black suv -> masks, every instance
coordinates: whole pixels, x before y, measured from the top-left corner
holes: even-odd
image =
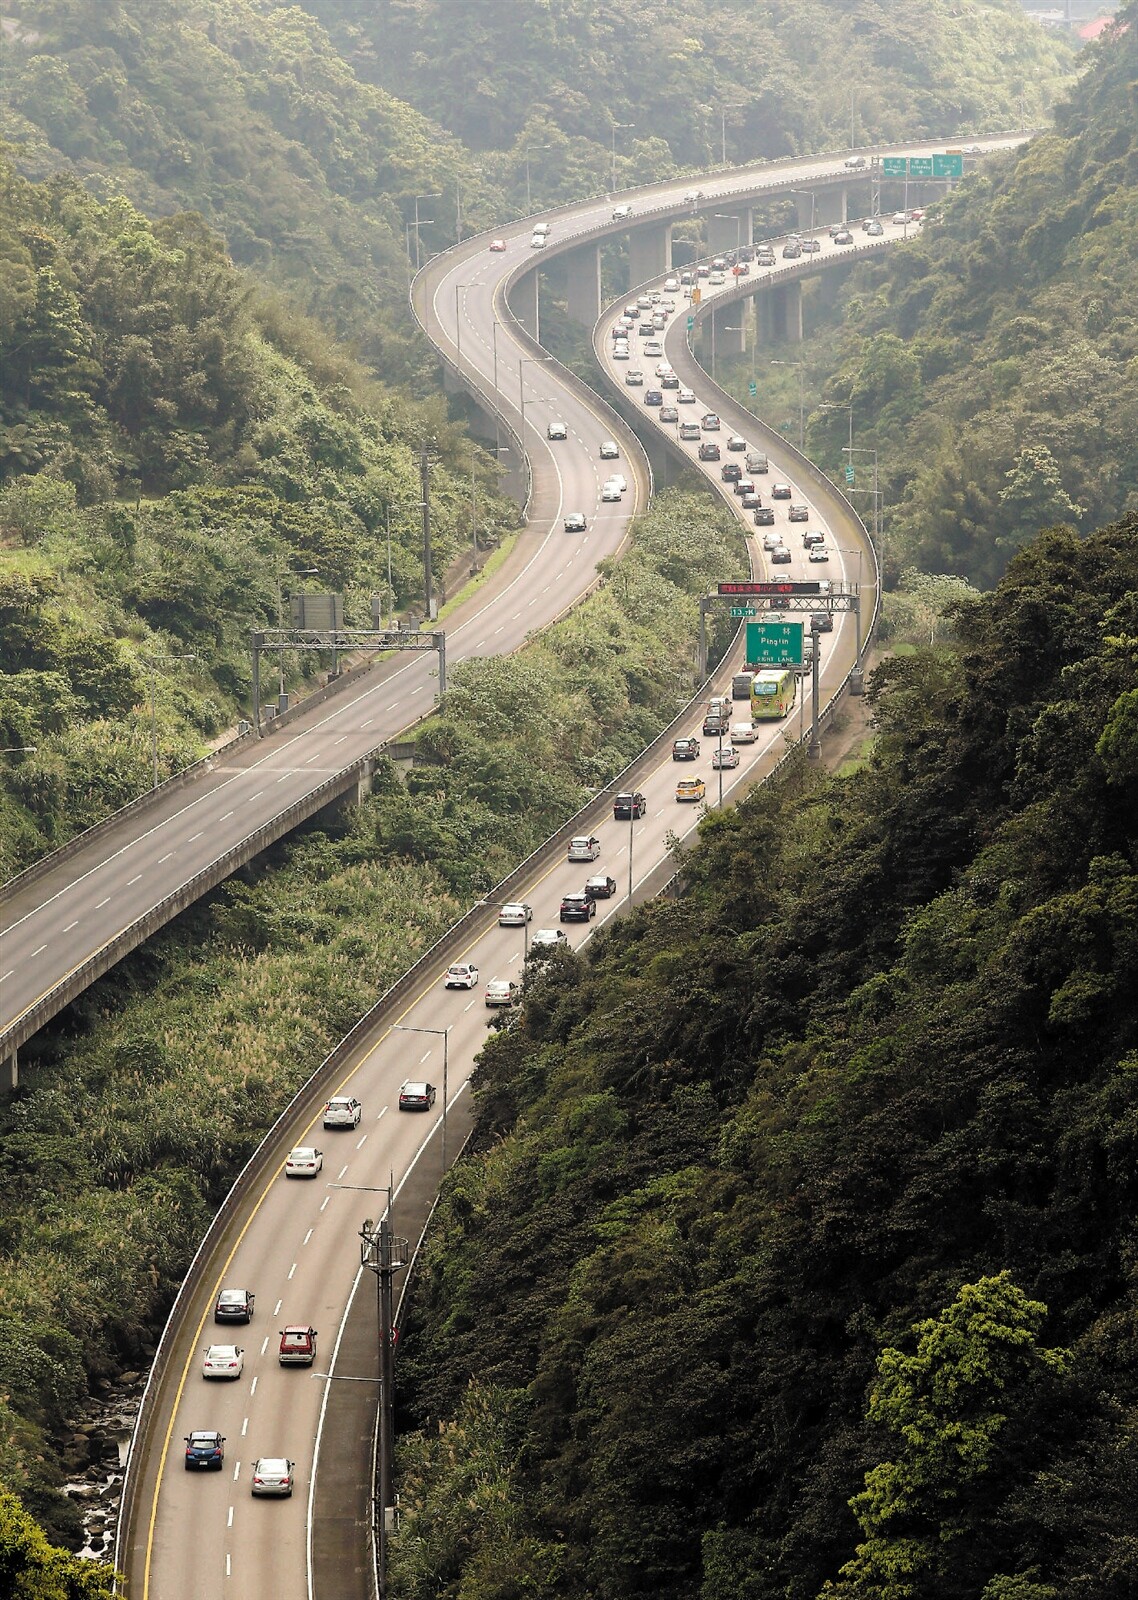
[[[689,760],[697,760],[700,754],[700,740],[694,736],[684,736],[673,741],[672,750],[672,761]]]
[[[647,800],[645,795],[639,791],[632,793],[620,793],[615,797],[613,807],[614,820],[634,820],[643,817],[647,810]]]
[[[734,483],[739,481],[742,476],[742,468],[738,462],[726,462],[721,469],[721,481]]]
[[[596,915],[596,902],[584,891],[569,893],[562,898],[559,915],[561,922],[574,921],[587,921]]]
[[[701,461],[716,461],[720,459],[720,448],[718,443],[705,441],[699,445],[698,456]]]

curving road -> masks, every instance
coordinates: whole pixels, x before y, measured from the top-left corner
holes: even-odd
[[[411,1191],[429,1194],[443,1168],[444,1100],[456,1123],[489,1014],[482,998],[487,981],[521,975],[529,929],[499,927],[491,910],[464,949],[447,955],[479,966],[476,990],[444,990],[441,970],[429,970],[324,1091],[351,1093],[363,1103],[361,1126],[350,1132],[320,1131],[318,1105],[273,1134],[237,1200],[224,1212],[217,1240],[166,1334],[139,1436],[152,1446],[131,1461],[133,1513],[119,1546],[134,1598],[207,1600],[253,1589],[289,1600],[344,1600],[369,1594],[366,1528],[343,1509],[346,1503],[367,1505],[367,1424],[374,1410],[373,1368],[351,1336],[359,1293],[358,1226],[383,1208],[379,1190],[393,1181],[396,1231],[407,1232]],[[499,255],[477,240],[428,269],[415,284],[415,306],[426,327],[446,345],[439,326],[456,303],[463,331],[450,352],[477,388],[492,382],[496,338],[499,388],[525,383],[525,433],[533,457],[539,543],[504,594],[478,608],[462,629],[461,653],[509,647],[588,584],[597,557],[618,544],[644,485],[642,458],[630,434],[545,364],[516,365],[533,347],[514,341],[505,322],[494,335],[503,275],[528,259],[517,235]],[[713,741],[705,740],[696,763],[675,764],[666,744],[638,771],[635,786],[647,796],[646,814],[632,822],[615,820],[605,802],[584,823],[601,845],[595,865],[570,864],[562,847],[548,853],[512,895],[535,909],[530,929],[557,929],[561,897],[597,870],[615,878],[617,894],[601,902],[596,922],[563,930],[577,946],[666,870],[671,834],[690,836],[701,810],[676,801],[676,779],[702,776],[711,802],[730,799],[774,765],[800,730],[800,710],[785,723],[764,724],[756,744],[742,746],[740,768],[720,774],[712,769]],[[323,708],[321,754],[298,738],[285,761],[280,738],[258,748],[253,770],[287,779],[296,765],[329,760],[327,744],[377,712],[361,694],[350,707]],[[668,358],[697,392],[696,415],[713,399],[727,430],[747,431],[753,420],[709,388],[689,354],[677,311],[667,337]],[[296,1462],[296,1492],[290,1501],[259,1500],[250,1493],[251,1461],[260,1454],[287,1455]],[[282,1369],[276,1361],[276,1332],[287,1322],[312,1322],[321,1332],[315,1369]],[[182,1468],[182,1435],[206,1427],[225,1433],[227,1456],[221,1473],[199,1476]],[[201,1352],[212,1336],[244,1344],[246,1370],[237,1382],[221,1386],[200,1376]],[[255,1291],[257,1314],[244,1336],[213,1328],[210,1311],[221,1286]],[[617,437],[631,491],[617,507],[601,507],[597,439]],[[853,660],[850,622],[843,617],[825,643],[824,682],[835,688]],[[838,582],[857,524],[833,525],[814,502],[809,527],[823,530],[834,553],[827,575]],[[325,1169],[311,1182],[287,1180],[280,1167],[290,1144],[322,1147]],[[398,1112],[399,1084],[424,1077],[440,1088],[436,1107],[425,1115]],[[392,668],[380,697],[407,722],[414,664]],[[789,450],[781,460],[771,446],[771,477],[791,482],[798,500],[812,492]],[[324,1431],[336,1394],[360,1395],[345,1433]],[[790,524],[785,526],[794,577],[816,576]],[[589,539],[564,533],[560,517],[566,508],[587,510]],[[543,437],[555,413],[570,437],[553,443]],[[522,410],[503,399],[502,412],[520,429]],[[699,730],[696,710],[674,733]],[[321,1530],[332,1526],[337,1537],[320,1547]]]
[[[180,905],[178,899],[210,887],[209,869],[259,835],[270,838],[275,821],[306,801],[326,779],[353,766],[428,710],[433,700],[432,661],[416,656],[385,662],[356,687],[301,714],[267,741],[224,753],[183,787],[165,791],[27,881],[17,880],[0,902],[0,1060],[84,983],[90,981]],[[446,624],[449,659],[513,650],[589,588],[597,560],[619,548],[631,516],[649,488],[647,465],[629,432],[597,409],[596,400],[529,342],[505,313],[504,284],[536,263],[527,222],[504,231],[505,252],[491,255],[485,237],[465,242],[428,265],[413,284],[413,308],[441,354],[502,416],[516,436],[523,431],[534,478],[529,524],[510,569]],[[795,185],[849,178],[837,156],[765,164],[700,180],[704,207],[792,190]],[[569,244],[619,231],[607,198],[553,213],[550,255]],[[601,506],[596,445],[602,433],[620,439],[632,489],[622,505]],[[637,192],[631,224],[688,214],[688,179]],[[565,537],[561,519],[565,509],[585,510],[590,524],[584,536]],[[554,418],[566,422],[568,438],[552,446],[544,434]],[[984,142],[987,149],[1017,142],[1018,136]],[[929,148],[915,143],[894,153]]]

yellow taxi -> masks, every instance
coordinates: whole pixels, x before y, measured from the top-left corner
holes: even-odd
[[[706,784],[702,778],[681,779],[677,784],[675,797],[678,802],[698,802],[704,800],[706,793]]]

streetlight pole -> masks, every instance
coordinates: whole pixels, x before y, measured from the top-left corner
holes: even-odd
[[[526,216],[532,212],[531,190],[531,176],[530,161],[532,152],[548,150],[551,146],[547,143],[534,146],[527,146],[525,150],[526,198]]]
[[[722,764],[723,742],[723,731],[721,720],[718,732],[718,750],[717,755],[718,777],[718,807],[721,811],[723,804],[723,768]]]
[[[811,200],[811,210],[810,233],[811,237],[814,237],[815,225],[815,206],[816,200],[815,191],[811,190],[792,189],[790,192],[797,196],[808,196]]]
[[[795,368],[798,375],[799,401],[799,452],[804,454],[804,396],[802,364],[778,359],[771,359],[770,365],[774,365]]]
[[[450,1026],[443,1029],[399,1024],[392,1024],[394,1030],[441,1036],[443,1040],[443,1101],[441,1131],[442,1143],[442,1167],[445,1174],[447,1167],[447,1112],[448,1090],[448,1051]]]
[[[434,221],[428,218],[420,219],[419,204],[421,199],[441,197],[437,191],[416,195],[414,201],[415,258],[416,272],[420,271],[420,226]]]
[[[390,1230],[391,1191],[389,1187],[379,1192],[387,1194],[387,1205],[378,1224],[368,1217],[359,1230],[361,1245],[361,1265],[375,1273],[377,1293],[380,1412],[378,1440],[378,1583],[381,1600],[387,1595],[387,1563],[390,1513],[395,1501],[393,1486],[394,1429],[394,1335],[392,1309],[392,1277],[406,1264],[410,1254],[407,1240],[394,1237]]]
[[[519,395],[520,431],[523,453],[525,448],[524,434],[525,428],[524,393],[524,365],[528,363],[537,364],[554,359],[551,355],[537,357],[519,357]]]
[[[150,683],[149,701],[151,737],[152,788],[158,788],[158,761],[155,699],[157,667],[164,664],[185,661],[196,661],[200,659],[197,654],[181,654],[161,655],[143,659],[149,671]]]
[[[611,153],[610,188],[614,193],[616,189],[616,131],[621,130],[629,130],[635,127],[635,123],[623,123],[612,118],[611,125]]]
[[[499,324],[496,316],[492,322],[492,351],[493,373],[493,385],[496,395],[498,392],[498,364],[497,335]]]
[[[849,418],[849,437],[848,450],[853,451],[853,404],[852,399],[846,403],[819,403],[817,407],[818,411],[828,411],[847,410]]]
[[[455,283],[456,352],[456,369],[461,370],[461,313],[460,296],[467,288],[466,283]]]

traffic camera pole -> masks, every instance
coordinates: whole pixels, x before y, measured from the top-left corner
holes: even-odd
[[[392,1237],[388,1217],[389,1206],[377,1225],[367,1218],[361,1229],[361,1263],[376,1275],[377,1289],[380,1391],[378,1445],[378,1494],[377,1571],[379,1595],[383,1600],[387,1593],[387,1571],[388,1543],[394,1506],[393,1475],[394,1436],[394,1339],[392,1313],[392,1280],[394,1273],[407,1263],[407,1241]]]

